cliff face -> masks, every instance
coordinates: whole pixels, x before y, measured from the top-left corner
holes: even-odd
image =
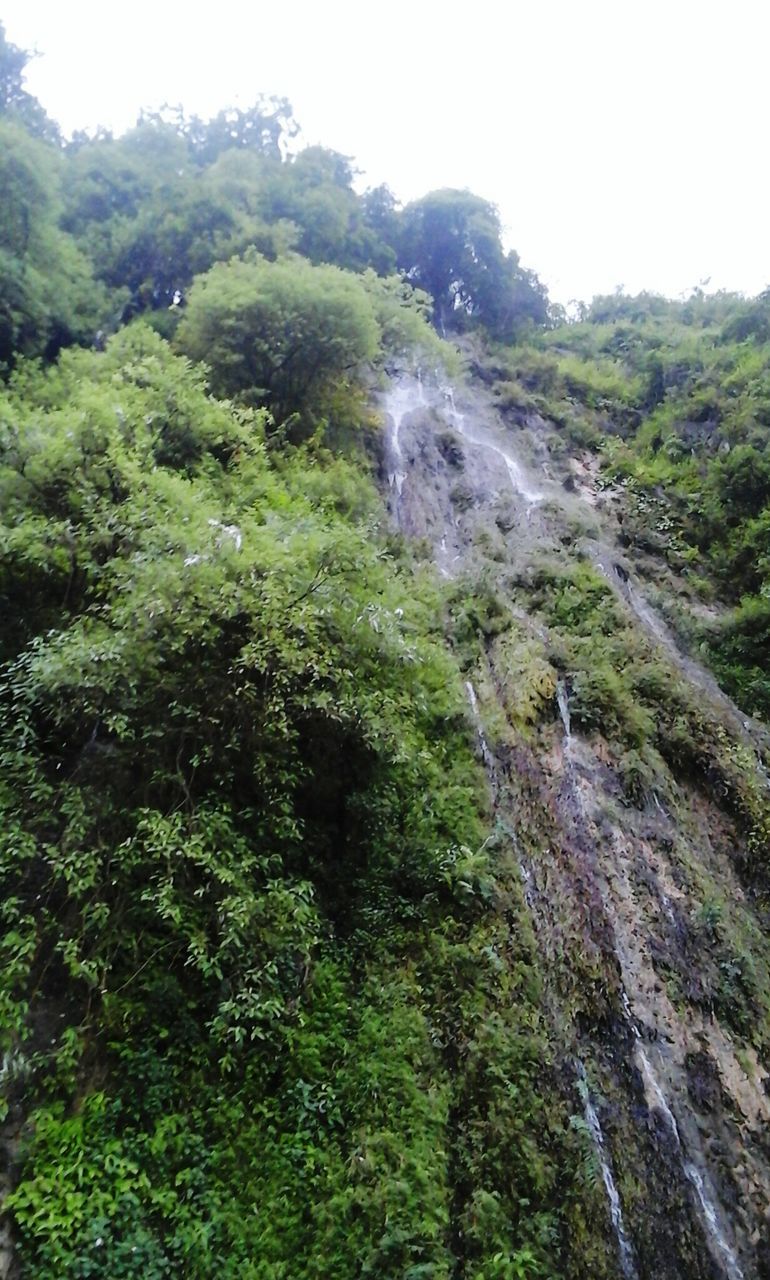
[[[592,1274],[648,1278],[770,1276],[770,1165],[768,1075],[770,1040],[770,959],[764,891],[770,781],[765,768],[768,732],[737,709],[695,655],[684,653],[656,608],[633,560],[619,546],[611,496],[601,490],[589,458],[564,453],[552,427],[532,413],[504,419],[479,381],[449,388],[436,378],[403,375],[393,380],[380,403],[388,429],[383,474],[394,521],[445,580],[448,635],[463,664],[478,746],[488,774],[490,819],[503,855],[517,861],[522,891],[510,928],[533,931],[541,970],[555,1089],[567,1103],[594,1166],[601,1240]],[[574,1274],[587,1274],[584,1264],[573,1260]]]

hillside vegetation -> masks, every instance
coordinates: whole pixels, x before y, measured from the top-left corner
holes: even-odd
[[[431,327],[433,305],[452,308],[458,270],[468,268],[461,308],[468,324],[489,312],[499,333],[546,313],[543,291],[501,248],[495,210],[463,192],[435,198],[450,211],[444,238],[422,228],[433,198],[399,213],[388,191],[354,194],[349,161],[319,147],[285,153],[295,130],[287,103],[269,102],[210,121],[146,118],[126,137],[77,138],[66,145],[22,86],[23,55],[3,43],[2,183],[0,478],[2,917],[0,973],[6,1172],[17,1262],[27,1277],[450,1275],[459,1248],[482,1274],[541,1274],[559,1249],[559,1165],[543,1100],[537,981],[529,940],[508,936],[509,869],[496,863],[459,673],[446,647],[438,586],[392,533],[374,483],[378,429],[365,390],[388,363],[454,360]]]
[[[661,796],[683,823],[684,944],[661,960],[674,1004],[717,1012],[747,1055],[768,1053],[764,922],[734,918],[717,873],[692,871],[697,821],[719,785],[719,855],[735,835],[737,873],[764,910],[769,819],[745,745],[696,708],[691,689],[640,641],[599,572],[573,551],[579,521],[558,507],[535,555],[529,515],[501,506],[447,408],[449,379],[472,373],[512,433],[530,431],[556,472],[574,457],[686,650],[708,663],[744,713],[769,717],[770,297],[599,298],[570,324],[503,240],[496,208],[468,191],[438,190],[402,208],[387,187],[358,194],[350,159],[302,142],[288,102],[271,99],[206,120],[146,114],[127,135],[64,138],[23,86],[25,56],[0,31],[0,1199],[8,1227],[0,1239],[0,1277],[232,1280],[612,1280],[618,1265],[589,1100],[602,1078],[625,1204],[649,1225],[652,1212],[644,1179],[663,1146],[651,1120],[632,1156],[617,1155],[630,1130],[618,1079],[644,1101],[630,1066],[609,1067],[634,1050],[623,1007],[622,928],[596,890],[586,844],[627,809],[640,824]],[[435,371],[434,402],[413,413],[407,460],[425,497],[452,482],[444,513],[459,566],[439,576],[432,528],[399,512],[381,409],[385,388],[419,369]],[[559,775],[557,695],[569,690],[575,725],[602,762],[603,816],[586,816]],[[643,1278],[658,1276],[679,1232],[686,1280],[712,1275],[680,1172],[669,1225],[640,1228]],[[560,851],[571,869],[565,881],[554,871],[548,921],[524,872]],[[490,746],[467,701],[471,675],[491,724]]]
[[[705,295],[697,290],[689,299],[675,303],[655,295],[597,297],[571,325],[555,324],[537,345],[525,345],[491,363],[502,405],[515,410],[537,409],[556,425],[565,450],[583,448],[598,455],[601,483],[614,492],[622,542],[646,558],[648,576],[654,581],[676,580],[682,610],[674,620],[689,643],[700,646],[720,678],[746,710],[770,717],[770,679],[766,668],[770,642],[770,320],[770,292],[751,300],[728,294]]]

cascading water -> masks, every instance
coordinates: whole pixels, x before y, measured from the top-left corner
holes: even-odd
[[[622,1272],[626,1280],[637,1280],[638,1275],[633,1248],[626,1232],[620,1199],[607,1153],[602,1128],[591,1098],[583,1062],[577,1060],[575,1064],[579,1090],[583,1101],[585,1122],[591,1136],[599,1165],[610,1211],[611,1220],[617,1243]]]
[[[721,1036],[719,1051],[704,1040],[697,1009],[691,1019],[670,1003],[655,964],[658,953],[688,962],[682,940],[694,903],[687,883],[676,876],[679,856],[687,856],[691,843],[686,831],[671,853],[668,842],[677,832],[677,816],[664,775],[660,796],[653,790],[649,807],[620,808],[611,752],[571,729],[570,680],[563,678],[554,692],[562,729],[562,752],[552,752],[553,738],[543,724],[541,757],[521,747],[524,805],[532,776],[552,802],[557,829],[544,837],[541,851],[528,838],[526,855],[517,838],[519,793],[507,755],[493,756],[480,721],[477,694],[470,680],[465,688],[493,795],[495,823],[509,835],[545,968],[551,947],[562,942],[563,915],[573,900],[589,905],[586,917],[576,915],[577,927],[599,942],[609,969],[620,976],[626,1021],[634,1039],[621,1031],[606,1063],[632,1061],[639,1071],[613,1073],[612,1094],[617,1119],[611,1147],[585,1083],[581,1088],[581,1111],[596,1151],[618,1253],[617,1276],[714,1276],[735,1280],[755,1274],[751,1261],[767,1203],[760,1146],[735,1136],[733,1120],[719,1101],[706,1114],[689,1087],[702,1057],[704,1073],[718,1071],[723,1088],[737,1098],[755,1086],[739,1074],[729,1037]],[[484,393],[468,388],[458,409],[454,389],[425,374],[400,378],[387,400],[390,485],[400,493],[408,468],[410,477],[398,510],[400,524],[417,537],[429,537],[440,573],[475,572],[484,560],[476,534],[496,524],[506,474],[517,497],[516,509],[531,511],[541,499],[518,463],[496,441],[508,441]],[[654,646],[667,650],[683,676],[709,696],[716,684],[707,672],[678,649],[675,637],[655,611],[620,553],[593,534],[580,542]],[[542,480],[542,487],[554,500],[537,514],[537,533],[558,549],[575,501]],[[714,1151],[736,1155],[727,1183],[737,1185],[739,1212],[732,1221],[720,1198],[722,1183],[710,1161]],[[623,1174],[649,1190],[622,1206],[615,1180],[616,1135],[624,1150]],[[495,540],[500,556],[518,567],[526,564],[531,539]],[[494,646],[488,646],[486,698],[500,701],[501,671]],[[660,1205],[666,1204],[668,1220],[651,1231],[637,1217],[656,1204],[660,1177]],[[719,690],[708,700],[732,730],[740,713]],[[442,436],[441,419],[461,436],[467,447],[450,453]],[[596,1048],[578,1028],[579,1054],[588,1065]],[[638,1125],[642,1089],[647,1113],[657,1119],[657,1126]],[[760,741],[754,725],[746,724],[744,741]],[[472,496],[471,506],[456,500],[453,489]],[[717,843],[708,851],[714,867],[720,856]],[[746,1223],[756,1224],[757,1237],[750,1237]]]
[[[726,1240],[720,1225],[713,1200],[707,1189],[704,1177],[700,1171],[688,1161],[683,1166],[685,1174],[696,1192],[709,1237],[713,1243],[715,1252],[722,1263],[729,1280],[743,1280],[743,1273],[739,1266],[734,1252]]]
[[[713,1255],[729,1280],[743,1280],[743,1274],[734,1251],[727,1239],[717,1206],[715,1194],[707,1174],[686,1158],[678,1125],[648,1056],[638,1041],[636,1052],[649,1109],[659,1109],[663,1116],[681,1159],[683,1173],[695,1192],[704,1229]]]
[[[467,695],[476,726],[478,740],[484,762],[493,785],[496,785],[496,774],[494,757],[488,745],[478,711],[478,705],[477,696],[473,684],[466,680],[465,685]]]
[[[664,891],[660,890],[658,895],[661,906],[666,917],[673,930],[679,930],[679,924],[671,900]]]
[[[559,680],[557,684],[557,700],[565,735],[566,742],[569,742],[571,738],[571,723],[568,692],[564,680]]]
[[[444,387],[443,394],[449,406],[449,416],[458,433],[471,444],[491,451],[503,460],[514,492],[523,498],[530,508],[544,499],[544,493],[531,487],[519,462],[505,449],[469,430],[466,424],[466,416],[457,410],[453,387]]]
[[[716,1198],[707,1175],[686,1157],[679,1127],[654,1067],[643,1046],[639,1028],[633,1016],[625,989],[622,993],[622,1002],[626,1019],[635,1039],[636,1057],[643,1083],[647,1106],[650,1111],[657,1110],[661,1113],[679,1154],[684,1176],[694,1189],[703,1225],[713,1255],[729,1280],[745,1280],[734,1251],[726,1237],[717,1207]]]
[[[401,495],[406,476],[403,451],[400,438],[402,422],[408,413],[430,407],[431,401],[426,391],[422,370],[418,368],[414,376],[403,375],[392,381],[384,402],[384,409],[390,420],[389,447],[391,465],[388,474],[389,485]],[[545,494],[532,487],[520,463],[508,450],[468,428],[465,415],[456,408],[454,389],[450,386],[439,386],[444,403],[444,411],[457,432],[470,444],[490,451],[503,461],[513,490],[530,508],[542,501]]]
[[[661,1082],[643,1045],[640,1031],[632,1012],[627,992],[624,987],[621,992],[621,1001],[627,1023],[635,1039],[635,1055],[644,1087],[646,1102],[650,1112],[656,1110],[661,1113],[679,1154],[683,1174],[695,1192],[700,1218],[712,1253],[728,1280],[744,1280],[736,1255],[726,1236],[726,1229],[720,1219],[717,1199],[708,1175],[687,1158],[679,1127]],[[557,700],[564,730],[565,757],[569,754],[572,742],[569,698],[565,681],[559,681],[557,685]],[[604,1167],[602,1173],[612,1209],[614,1205]],[[580,813],[584,813],[579,791],[576,796]],[[619,955],[620,967],[624,970],[622,955]]]
[[[398,498],[401,494],[406,477],[403,451],[400,439],[401,426],[406,415],[421,407],[424,402],[421,382],[415,386],[411,379],[402,378],[392,383],[384,402],[384,407],[391,424],[389,438],[390,468],[388,474],[388,481],[391,488],[395,487]]]

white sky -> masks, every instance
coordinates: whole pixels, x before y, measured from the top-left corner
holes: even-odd
[[[4,0],[1,13],[9,40],[40,52],[26,83],[66,131],[101,123],[119,131],[133,123],[140,108],[172,103],[205,117],[228,105],[248,106],[259,92],[289,97],[308,143],[322,143],[355,158],[368,186],[385,181],[403,201],[440,186],[468,187],[499,206],[508,242],[547,284],[554,299],[566,301],[623,286],[677,295],[710,277],[710,285],[755,293],[770,284],[768,197],[770,6],[766,0],[568,0],[298,0],[201,5],[179,0]]]

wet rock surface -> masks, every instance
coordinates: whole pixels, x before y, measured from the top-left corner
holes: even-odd
[[[517,643],[488,634],[468,679],[470,709],[490,782],[495,823],[509,836],[521,871],[523,896],[542,957],[552,1038],[575,1110],[583,1114],[606,1190],[608,1249],[615,1252],[618,1274],[645,1279],[723,1277],[734,1280],[769,1275],[770,1165],[768,1077],[764,1035],[752,1023],[770,986],[770,953],[761,900],[744,876],[746,838],[727,795],[667,757],[652,785],[630,794],[617,746],[597,728],[589,733],[571,718],[570,671],[556,672],[546,625],[518,596],[514,584],[531,579],[533,563],[546,557],[587,560],[611,587],[620,609],[659,663],[676,675],[744,755],[762,787],[768,731],[741,713],[697,660],[680,650],[671,631],[645,594],[631,560],[600,516],[593,463],[581,456],[546,464],[549,424],[531,415],[513,429],[498,413],[488,391],[478,383],[458,387],[404,373],[383,394],[389,507],[402,533],[427,545],[448,590],[484,577],[493,583],[519,627]],[[741,1000],[753,1012],[741,1021]]]

